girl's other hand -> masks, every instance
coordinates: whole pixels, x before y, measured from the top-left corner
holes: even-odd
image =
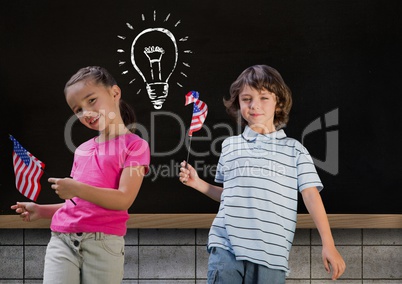
[[[30,221],[34,221],[38,219],[40,219],[39,211],[39,207],[36,203],[30,202],[17,202],[16,204],[11,206],[11,209],[15,210],[17,214],[19,214],[23,221],[30,222]]]
[[[62,199],[70,199],[76,196],[76,195],[73,190],[77,188],[76,181],[70,178],[54,178],[52,177],[48,179],[48,183],[52,183],[51,188],[56,191],[54,192]]]

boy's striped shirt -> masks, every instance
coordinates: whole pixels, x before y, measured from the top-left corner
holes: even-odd
[[[288,265],[288,259],[296,227],[298,193],[306,188],[315,187],[320,191],[323,187],[312,160],[304,146],[295,139],[287,138],[283,130],[264,135],[256,133],[247,126],[242,135],[234,136],[225,139],[222,145],[222,152],[218,163],[215,181],[223,184],[224,190],[222,194],[220,208],[210,230],[208,248],[215,246],[230,250],[240,260],[246,260],[272,268],[289,272]]]

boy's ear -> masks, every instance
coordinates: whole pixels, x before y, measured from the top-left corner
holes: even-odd
[[[279,114],[282,110],[282,107],[276,107],[275,112],[275,114]]]
[[[281,112],[283,108],[283,103],[281,102],[282,103],[277,103],[275,111],[277,113]]]

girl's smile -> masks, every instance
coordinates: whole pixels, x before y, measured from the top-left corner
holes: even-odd
[[[95,116],[97,117],[92,118],[91,117],[88,121],[88,123],[91,125],[99,121],[100,115]]]

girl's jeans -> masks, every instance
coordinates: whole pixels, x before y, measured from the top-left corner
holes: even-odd
[[[124,238],[120,236],[110,235],[102,233],[71,233],[69,234],[53,232],[46,251],[44,274],[44,284],[102,284],[121,283],[124,271]]]
[[[243,260],[237,260],[233,254],[227,250],[217,247],[213,247],[210,253],[208,267],[208,284],[284,284],[286,276],[285,271],[271,269],[267,267]]]

